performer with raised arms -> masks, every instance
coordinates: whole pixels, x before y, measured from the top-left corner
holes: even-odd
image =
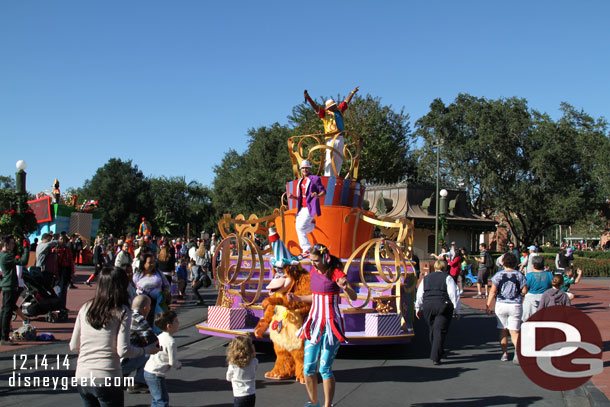
[[[318,106],[309,95],[307,90],[304,91],[304,96],[306,100],[316,112],[323,122],[325,134],[344,130],[344,122],[342,113],[348,108],[348,104],[359,89],[357,86],[348,96],[344,101],[337,106],[336,102],[332,99],[327,100],[325,104],[325,108]],[[327,140],[327,145],[332,147],[340,153],[333,152],[333,158],[336,170],[336,176],[340,174],[343,158],[344,138],[343,133],[341,133],[335,138],[333,144],[333,136]],[[333,169],[330,152],[332,151],[326,150],[324,176],[330,176],[335,175]]]

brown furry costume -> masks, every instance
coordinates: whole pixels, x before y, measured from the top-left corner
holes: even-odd
[[[263,301],[262,305],[265,309],[264,316],[259,322],[254,331],[256,337],[261,338],[266,329],[270,328],[270,337],[274,344],[274,350],[276,354],[276,361],[273,369],[265,374],[266,378],[279,380],[295,377],[299,382],[304,383],[303,365],[304,351],[304,340],[297,338],[296,333],[303,323],[309,312],[311,305],[303,302],[288,302],[285,293],[275,293]],[[285,272],[294,282],[289,291],[297,295],[310,295],[310,274],[298,266],[288,266]]]

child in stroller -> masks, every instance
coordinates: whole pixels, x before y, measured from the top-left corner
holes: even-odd
[[[68,316],[68,312],[64,309],[60,309],[60,300],[54,290],[54,284],[55,276],[51,273],[44,272],[38,267],[31,266],[28,272],[25,269],[22,275],[24,283],[24,290],[21,294],[23,300],[20,307],[23,313],[30,318],[45,314],[46,322],[63,322],[67,320]]]

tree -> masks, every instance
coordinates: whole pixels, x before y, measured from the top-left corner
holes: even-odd
[[[264,126],[257,129],[249,130],[248,149],[242,154],[238,154],[233,148],[226,153],[220,164],[214,167],[215,177],[213,184],[213,204],[218,217],[224,213],[243,214],[247,217],[252,213],[270,213],[272,209],[280,206],[280,199],[285,190],[286,182],[291,179],[291,164],[287,147],[287,140],[292,134],[288,128],[275,123],[269,127]]]
[[[0,176],[0,189],[7,189],[13,191],[15,190],[15,181],[13,177],[9,176]]]
[[[153,219],[153,202],[150,195],[150,183],[136,165],[133,165],[131,160],[126,161],[116,158],[111,158],[104,166],[99,168],[90,180],[86,180],[78,195],[84,199],[93,199],[98,200],[102,213],[100,225],[100,231],[117,235],[137,232],[141,216]]]
[[[435,168],[435,144],[441,140],[441,172],[445,174],[442,185],[454,185],[462,180],[470,194],[472,211],[487,216],[494,213],[502,214],[522,243],[531,243],[548,228],[556,224],[572,224],[582,213],[593,209],[602,196],[602,181],[608,174],[598,175],[599,166],[607,165],[607,160],[600,162],[601,156],[593,153],[599,144],[607,152],[608,142],[605,120],[594,121],[589,115],[576,112],[568,105],[562,105],[564,116],[556,123],[547,115],[529,109],[526,100],[517,98],[490,100],[461,94],[447,107],[439,98],[431,104],[429,113],[416,122],[417,133],[425,143],[418,155],[419,180],[432,181]]]
[[[187,184],[184,177],[161,177],[149,179],[155,215],[153,225],[161,234],[186,235],[187,224],[199,228],[208,228],[212,226],[208,220],[213,217],[209,190],[196,181],[192,181]]]
[[[353,131],[362,136],[364,140],[361,156],[359,178],[375,182],[396,182],[415,174],[414,162],[409,153],[411,145],[414,139],[410,131],[409,115],[404,113],[404,108],[397,112],[390,106],[382,105],[381,100],[370,95],[363,97],[355,96],[345,114],[345,130]],[[294,134],[308,134],[324,132],[321,120],[309,105],[302,103],[293,108],[292,113],[288,118],[292,126]],[[338,96],[336,100],[344,100]]]

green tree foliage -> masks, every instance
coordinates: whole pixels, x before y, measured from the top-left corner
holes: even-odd
[[[345,129],[353,131],[362,136],[364,140],[360,164],[359,178],[374,182],[395,182],[415,174],[414,164],[409,153],[411,145],[414,139],[410,129],[409,115],[405,113],[403,108],[398,113],[390,106],[381,104],[381,99],[369,95],[363,97],[355,96],[344,114],[345,122]],[[308,134],[324,132],[321,120],[309,105],[302,103],[293,108],[292,114],[288,118],[293,128],[294,134]],[[338,96],[335,100],[344,100]]]
[[[15,190],[15,181],[13,177],[9,176],[0,176],[0,189],[7,189],[13,191]]]
[[[9,176],[0,176],[0,213],[13,209],[17,209],[17,196],[14,191],[15,189],[15,182],[13,178]]]
[[[609,143],[605,121],[593,119],[582,112],[577,112],[567,104],[562,105],[563,117],[556,122],[547,115],[529,109],[526,100],[517,98],[491,100],[461,94],[447,107],[439,98],[431,104],[429,113],[416,122],[417,133],[425,142],[418,155],[419,181],[433,181],[435,174],[435,145],[441,141],[441,161],[442,185],[456,184],[461,180],[470,194],[473,213],[487,215],[502,214],[522,243],[530,243],[540,236],[544,230],[555,224],[570,225],[584,213],[593,209],[607,192],[602,185],[608,174],[600,174],[600,168],[608,166],[607,157],[602,161],[603,155],[596,152],[598,148],[607,151]]]
[[[191,227],[190,231],[198,231],[207,227],[209,231],[213,226],[208,220],[213,217],[209,189],[194,181],[187,183],[184,177],[163,177],[150,178],[150,188],[155,216],[152,223],[159,234],[186,235],[188,223]]]
[[[268,127],[264,126],[257,129],[251,129],[249,133],[248,149],[241,155],[233,149],[226,153],[220,164],[214,167],[215,177],[213,185],[213,204],[218,217],[225,213],[230,213],[234,215],[241,213],[247,217],[253,212],[260,216],[270,213],[272,209],[280,206],[280,199],[285,190],[285,184],[291,177],[291,165],[287,145],[287,140],[293,133],[286,127],[276,123]]]
[[[132,164],[131,160],[126,161],[116,158],[111,158],[104,166],[99,168],[91,179],[87,180],[79,193],[79,199],[97,199],[102,210],[100,226],[100,231],[104,233],[123,234],[130,232],[136,232],[142,216],[152,219],[154,207],[150,192],[150,183],[136,165]]]

